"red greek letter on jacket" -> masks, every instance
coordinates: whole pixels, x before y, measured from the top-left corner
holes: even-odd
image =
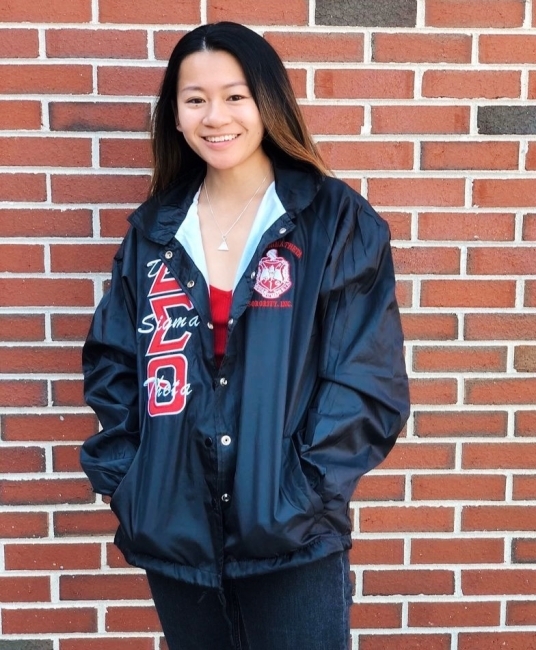
[[[166,266],[162,264],[156,275],[148,296],[156,325],[151,338],[146,354],[152,358],[148,360],[146,385],[148,390],[148,412],[151,417],[157,416],[178,414],[185,408],[186,398],[190,391],[187,379],[188,369],[188,361],[183,352],[191,336],[191,332],[186,331],[178,338],[166,338],[174,330],[166,325],[171,321],[170,312],[172,308],[182,307],[189,312],[193,307],[191,301],[181,289],[177,281],[168,272]]]

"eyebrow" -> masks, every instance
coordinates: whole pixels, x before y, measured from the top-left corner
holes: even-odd
[[[180,92],[191,91],[200,91],[204,90],[203,87],[196,85],[188,85],[181,89]],[[244,81],[235,81],[237,82],[232,82],[224,85],[223,88],[229,88],[235,86],[247,86],[247,83]]]

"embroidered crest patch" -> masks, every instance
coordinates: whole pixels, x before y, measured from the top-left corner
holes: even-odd
[[[265,257],[260,260],[257,275],[255,290],[265,298],[272,299],[278,298],[292,286],[292,282],[290,278],[290,266],[288,261],[278,255],[276,249],[269,249]]]

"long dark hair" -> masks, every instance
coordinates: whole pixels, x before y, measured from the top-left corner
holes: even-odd
[[[200,170],[205,166],[204,162],[189,146],[181,133],[176,130],[177,88],[180,65],[187,56],[200,51],[224,51],[235,57],[243,69],[249,89],[258,108],[265,130],[263,145],[267,151],[282,152],[286,157],[299,162],[322,174],[329,173],[307,129],[282,61],[274,49],[264,38],[245,26],[231,22],[219,22],[198,27],[182,37],[173,50],[162,83],[152,122],[152,145],[154,161],[154,168],[150,192],[152,196],[166,187],[184,172]]]

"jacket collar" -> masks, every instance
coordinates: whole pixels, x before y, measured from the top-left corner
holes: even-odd
[[[148,239],[157,243],[165,245],[172,240],[185,217],[205,174],[204,170],[198,173],[187,176],[142,204],[129,218],[129,222]],[[274,171],[276,191],[285,209],[291,218],[309,206],[318,192],[324,179],[320,174],[277,157],[271,156]]]

